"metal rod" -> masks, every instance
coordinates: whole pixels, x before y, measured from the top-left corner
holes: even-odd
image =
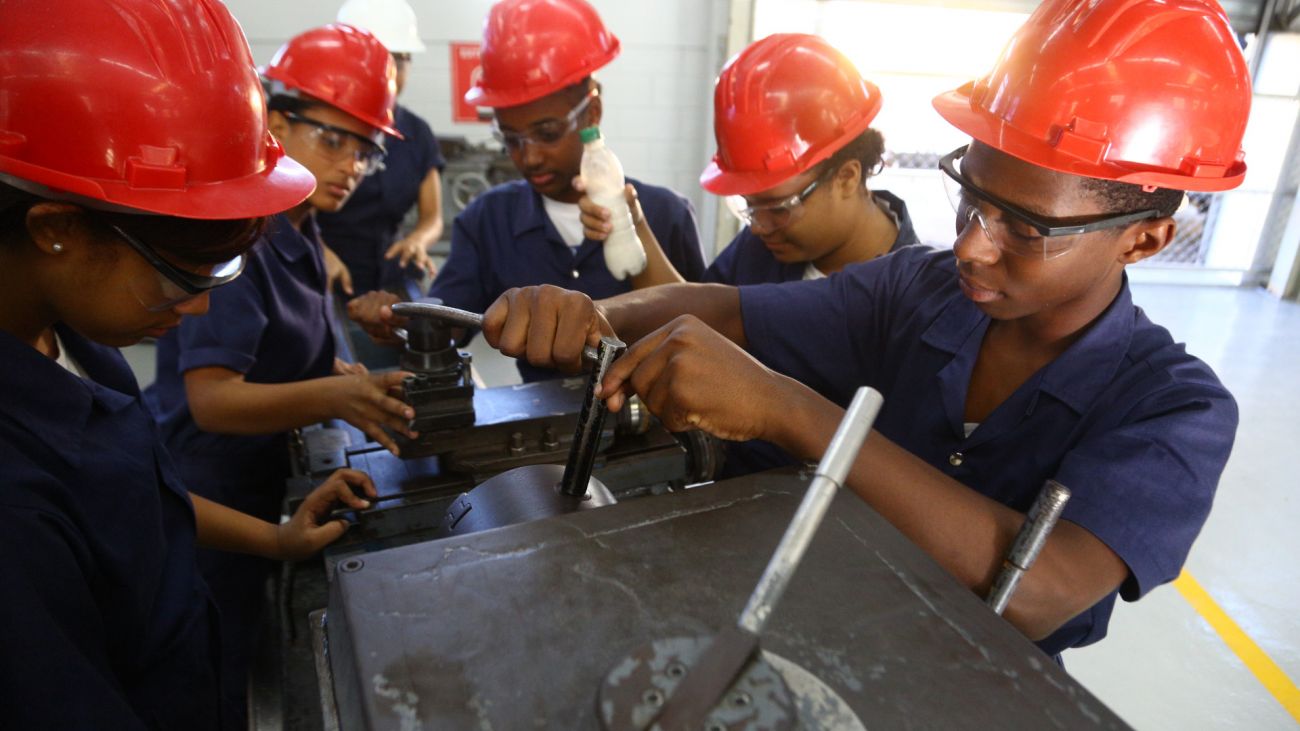
[[[860,387],[857,392],[819,464],[813,480],[739,619],[739,627],[755,635],[759,635],[802,559],[833,498],[847,475],[883,403],[883,398],[880,393],[868,387]]]
[[[599,444],[607,410],[604,400],[596,397],[595,391],[603,379],[610,364],[625,351],[627,346],[620,340],[610,337],[603,337],[597,349],[597,357],[595,366],[590,374],[576,432],[561,482],[561,493],[569,496],[580,497],[586,494]]]
[[[1070,490],[1055,480],[1047,480],[1031,508],[1015,539],[987,600],[988,604],[996,614],[1002,614],[1023,575],[1032,566],[1071,496]]]
[[[476,329],[482,329],[483,315],[443,305],[423,302],[401,302],[391,305],[392,312],[396,315],[411,318],[419,318],[439,320],[451,325]],[[587,345],[583,351],[583,356],[586,360],[594,362],[599,359],[597,349]]]

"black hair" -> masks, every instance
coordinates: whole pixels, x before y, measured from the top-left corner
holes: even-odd
[[[275,111],[285,114],[301,115],[311,110],[325,105],[325,103],[316,99],[285,94],[275,94],[269,97],[267,105],[268,112]]]
[[[884,164],[885,141],[882,133],[874,128],[868,128],[830,156],[823,164],[823,174],[832,174],[850,160],[857,160],[860,164],[860,183],[864,185],[867,179],[879,173]]]
[[[1118,181],[1084,177],[1083,182],[1083,189],[1103,204],[1109,213],[1126,213],[1152,209],[1159,211],[1162,217],[1171,217],[1183,202],[1184,191],[1166,188],[1158,188],[1151,192],[1145,192],[1140,185]]]
[[[264,233],[268,219],[264,217],[233,219],[196,219],[162,215],[145,215],[97,210],[81,206],[88,224],[109,239],[114,235],[109,225],[116,225],[157,251],[197,264],[211,264],[227,261],[246,250]],[[26,215],[33,206],[47,202],[57,202],[0,182],[0,244],[27,239]]]

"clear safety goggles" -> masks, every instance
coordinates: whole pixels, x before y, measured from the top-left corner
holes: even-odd
[[[384,147],[376,140],[339,127],[297,114],[286,114],[291,123],[307,125],[313,127],[306,137],[316,152],[331,163],[337,163],[349,159],[361,166],[363,175],[369,175],[381,169],[386,155]]]
[[[958,235],[964,232],[973,220],[977,221],[984,235],[1002,251],[1021,257],[1052,259],[1068,253],[1079,241],[1074,236],[1128,225],[1143,220],[1160,218],[1160,211],[1153,209],[1094,217],[1081,221],[1043,218],[998,198],[975,185],[959,171],[957,164],[969,147],[962,146],[942,158],[939,163],[947,197],[957,215],[956,226]]]
[[[154,270],[154,275],[134,278],[130,284],[133,293],[141,304],[151,312],[165,311],[232,281],[242,273],[247,260],[247,254],[241,253],[228,261],[204,267],[207,273],[196,273],[179,268],[166,260],[153,249],[115,224],[109,224],[109,228],[149,264]]]
[[[737,195],[727,196],[725,200],[730,211],[747,226],[767,232],[779,230],[792,225],[802,218],[805,210],[805,203],[809,196],[826,180],[826,176],[821,176],[813,181],[800,192],[783,200],[760,204],[751,205],[745,197]]]
[[[559,142],[578,128],[581,115],[586,111],[592,100],[599,93],[594,88],[584,98],[561,119],[547,119],[530,126],[527,133],[501,130],[496,120],[492,121],[492,136],[509,151],[514,152],[520,151],[529,144],[549,147]]]

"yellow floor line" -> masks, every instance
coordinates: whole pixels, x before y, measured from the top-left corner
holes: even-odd
[[[1210,625],[1225,643],[1239,658],[1268,691],[1296,721],[1300,724],[1300,689],[1282,670],[1213,599],[1191,574],[1185,571],[1172,583],[1181,594]]]

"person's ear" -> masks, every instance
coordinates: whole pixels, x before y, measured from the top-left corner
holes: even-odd
[[[841,165],[834,175],[832,182],[837,196],[844,197],[855,197],[862,187],[862,166],[860,160],[850,159]]]
[[[290,130],[290,123],[286,114],[278,110],[273,110],[268,113],[268,129],[282,145]]]
[[[1119,262],[1125,265],[1133,264],[1156,255],[1173,242],[1177,226],[1172,216],[1137,223],[1123,231],[1122,235],[1126,244],[1119,254]]]
[[[43,253],[53,255],[63,254],[84,241],[87,232],[81,209],[76,205],[57,202],[42,202],[31,207],[27,212],[26,225],[28,235],[33,244]]]

